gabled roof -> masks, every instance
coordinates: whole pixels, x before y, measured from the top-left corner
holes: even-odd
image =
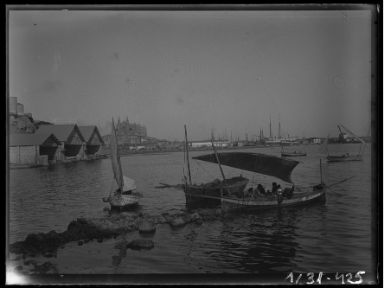
[[[97,134],[100,141],[100,142],[104,143],[103,139],[100,134],[98,129],[97,126],[91,125],[87,126],[78,126],[79,129],[86,142],[90,141],[93,134],[94,133],[96,133]]]
[[[56,138],[54,134],[45,133],[35,134],[26,133],[24,134],[11,134],[9,137],[9,146],[37,146],[42,145],[49,139],[54,142],[58,145],[60,144],[59,140]]]
[[[54,134],[58,140],[62,142],[66,142],[73,131],[75,129],[76,131],[79,127],[75,124],[60,124],[58,125],[46,125],[40,126],[38,130],[37,129],[36,134]],[[83,134],[82,136],[80,131],[80,135],[82,139],[83,141],[84,139]]]

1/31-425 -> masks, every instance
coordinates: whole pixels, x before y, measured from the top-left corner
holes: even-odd
[[[338,273],[340,272],[332,273],[322,273],[324,272],[315,273],[311,272],[307,273],[296,273],[292,272],[288,274],[288,275],[285,279],[289,281],[290,283],[295,284],[316,284],[320,285],[326,281],[331,282],[337,282],[341,281],[341,284],[346,284],[346,282],[350,284],[362,284],[363,280],[362,275],[365,274],[365,271],[359,271],[354,274],[352,273]]]

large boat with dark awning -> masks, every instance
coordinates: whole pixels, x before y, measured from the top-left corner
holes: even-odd
[[[306,205],[315,202],[321,202],[325,201],[326,187],[321,178],[320,184],[314,185],[310,187],[296,187],[291,180],[291,174],[293,170],[300,162],[289,159],[280,158],[275,156],[257,153],[234,152],[222,153],[217,153],[193,157],[193,159],[214,163],[274,177],[289,183],[293,184],[293,186],[282,189],[280,188],[275,191],[267,192],[260,190],[259,186],[255,189],[251,187],[245,191],[240,195],[233,193],[222,194],[221,197],[210,197],[210,199],[220,200],[221,209],[233,211],[256,211],[268,209],[275,209],[290,206]],[[224,185],[223,190],[226,190]]]

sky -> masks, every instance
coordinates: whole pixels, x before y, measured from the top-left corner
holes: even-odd
[[[303,137],[337,135],[337,124],[343,124],[358,135],[365,136],[370,132],[371,110],[371,37],[371,14],[370,10],[336,11],[145,11],[56,10],[10,10],[8,52],[9,70],[9,97],[17,97],[26,112],[32,112],[34,119],[60,123],[74,123],[100,126],[103,135],[110,132],[106,125],[113,118],[120,118],[145,125],[149,136],[172,140],[182,140],[184,135],[183,125],[187,124],[189,138],[193,140],[208,139],[212,130],[216,135],[245,138],[245,133],[251,140],[263,128],[265,136],[269,136],[269,120],[271,116],[273,135],[277,136],[280,119],[282,135]]]

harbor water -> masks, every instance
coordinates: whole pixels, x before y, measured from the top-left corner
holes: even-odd
[[[331,187],[325,203],[301,208],[269,211],[244,215],[236,215],[224,221],[216,220],[198,225],[188,225],[175,231],[166,225],[160,225],[153,237],[155,248],[148,251],[126,251],[126,255],[117,257],[113,239],[101,243],[91,242],[80,247],[74,243],[69,243],[59,250],[56,258],[59,273],[100,273],[105,274],[156,273],[249,273],[260,275],[277,272],[288,273],[292,271],[355,273],[359,271],[366,271],[363,277],[374,279],[375,261],[375,228],[373,177],[370,146],[366,147],[363,161],[354,162],[326,163],[324,147],[319,145],[289,147],[285,150],[299,150],[307,152],[307,157],[295,157],[300,163],[291,175],[296,186],[310,186],[320,183],[320,159],[322,159],[322,178],[329,185],[353,176],[350,180]],[[113,180],[110,159],[61,164],[51,168],[17,169],[9,171],[9,244],[24,239],[30,233],[54,231],[63,232],[72,220],[81,217],[108,217],[108,212],[103,209],[109,206],[101,200],[112,190]],[[184,157],[182,151],[163,154],[130,155],[121,158],[123,173],[136,181],[137,190],[143,195],[140,204],[140,212],[155,215],[175,209],[185,209],[185,197],[182,191],[175,189],[155,189],[158,183],[179,184],[183,176]],[[201,183],[222,177],[217,165],[191,160],[192,182]],[[250,179],[251,184],[261,183],[269,189],[274,181],[283,186],[290,185],[272,178],[223,166],[226,177],[242,175]],[[356,144],[335,145],[327,147],[330,152],[356,154],[360,147]],[[264,153],[280,156],[281,149],[277,147],[251,148],[237,151]],[[191,151],[191,158],[211,151]]]

